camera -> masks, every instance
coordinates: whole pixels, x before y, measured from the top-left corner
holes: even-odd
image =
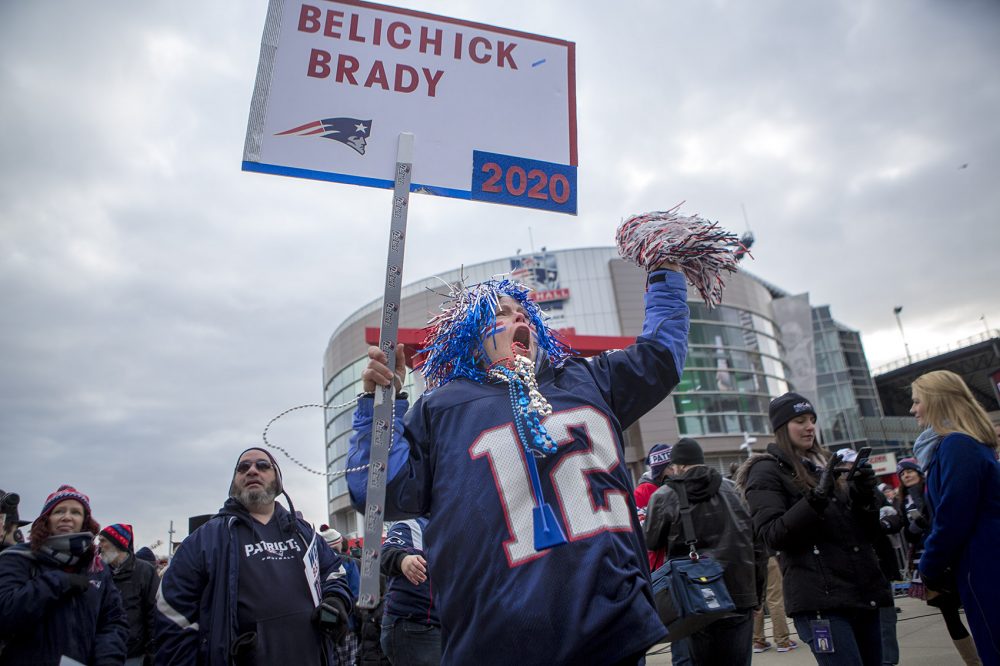
[[[20,500],[19,494],[13,493],[7,493],[0,489],[0,514],[4,514],[4,528],[13,523],[17,523],[19,520],[18,508]]]

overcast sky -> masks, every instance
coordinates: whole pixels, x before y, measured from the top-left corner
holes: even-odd
[[[240,163],[266,8],[264,0],[72,3],[23,1],[0,3],[0,402],[0,487],[23,495],[22,515],[33,519],[49,491],[69,482],[90,495],[98,522],[134,522],[138,546],[165,538],[170,519],[184,537],[187,517],[220,507],[239,451],[258,442],[266,421],[289,406],[322,401],[321,362],[327,339],[343,318],[382,293],[390,196],[389,191],[240,172]],[[892,308],[899,305],[912,352],[944,344],[1000,325],[998,252],[1000,235],[1000,4],[994,0],[804,1],[653,0],[625,3],[518,0],[503,3],[404,1],[401,6],[574,41],[577,46],[579,213],[577,217],[418,195],[411,200],[405,282],[542,245],[554,249],[610,244],[622,216],[677,205],[743,232],[743,205],[757,239],[750,271],[793,293],[809,291],[813,305],[829,304],[836,319],[861,332],[872,367],[904,355]],[[314,467],[324,466],[322,412],[299,410],[276,425],[271,438]],[[325,520],[326,483],[284,462],[286,484],[298,508],[316,524]]]

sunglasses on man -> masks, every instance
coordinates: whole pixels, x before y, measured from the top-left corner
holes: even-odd
[[[259,459],[255,461],[242,461],[238,463],[235,469],[237,473],[246,474],[254,465],[259,472],[265,472],[274,469],[274,465],[269,461],[265,459]]]

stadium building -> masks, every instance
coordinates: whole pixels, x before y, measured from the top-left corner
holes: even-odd
[[[726,471],[731,463],[744,460],[752,449],[762,451],[771,434],[767,413],[770,398],[794,389],[812,399],[818,410],[822,441],[831,447],[870,445],[877,449],[891,449],[895,444],[866,436],[866,422],[881,420],[882,413],[858,333],[833,320],[828,306],[812,307],[806,294],[792,295],[744,271],[727,276],[722,305],[711,310],[689,289],[691,324],[688,358],[682,379],[670,397],[626,431],[625,458],[636,480],[643,473],[645,454],[656,442],[673,442],[683,436],[695,437],[704,447],[707,463]],[[629,344],[642,329],[645,272],[622,260],[613,246],[541,252],[502,258],[453,270],[402,287],[399,342],[416,346],[423,338],[422,328],[439,307],[448,284],[462,279],[471,284],[508,272],[534,290],[534,298],[549,315],[549,326],[561,330],[573,348],[586,356]],[[326,412],[326,461],[330,473],[345,469],[355,396],[362,390],[361,372],[367,363],[366,348],[378,342],[381,302],[380,298],[364,306],[342,322],[331,337],[324,356],[323,377]],[[360,534],[360,517],[351,506],[343,476],[330,480],[328,492],[329,523],[346,535]],[[411,372],[405,388],[413,401],[424,388],[419,372]]]
[[[910,384],[922,375],[935,370],[948,370],[961,376],[978,402],[985,408],[994,423],[1000,423],[1000,330],[987,330],[980,334],[951,343],[940,348],[927,351],[903,358],[874,369],[874,380],[886,418],[883,425],[886,430],[887,438],[903,440],[907,444],[911,444],[920,430],[914,428],[891,431],[899,419],[912,424],[913,419],[909,415],[911,404]]]

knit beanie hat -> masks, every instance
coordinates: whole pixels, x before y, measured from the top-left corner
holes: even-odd
[[[672,446],[664,443],[660,443],[653,446],[650,450],[646,461],[649,468],[654,479],[659,478],[662,473],[672,462],[671,453]]]
[[[61,485],[57,490],[48,496],[38,516],[35,521],[36,523],[40,520],[47,519],[49,515],[56,506],[62,502],[68,500],[74,500],[79,502],[84,508],[84,524],[91,515],[90,501],[88,496],[80,492],[70,485]]]
[[[133,552],[133,529],[131,525],[125,524],[111,524],[106,527],[100,532],[100,536],[103,536],[119,549],[129,553]]]
[[[903,471],[909,469],[914,471],[923,476],[923,474],[919,465],[915,459],[911,458],[904,458],[897,463],[896,474],[899,475]]]
[[[321,532],[320,535],[329,546],[338,550],[339,550],[342,543],[342,535],[337,530],[330,528]]]
[[[769,416],[772,427],[772,431],[776,432],[779,428],[795,418],[803,414],[812,414],[815,418],[816,412],[810,401],[800,394],[789,392],[771,401],[769,408]]]
[[[144,546],[138,550],[135,555],[137,559],[141,559],[146,561],[151,564],[156,565],[157,559],[153,551],[147,546]]]
[[[33,521],[30,532],[33,545],[40,532],[46,524],[51,513],[60,503],[69,500],[75,500],[83,506],[84,516],[82,530],[91,533],[90,539],[92,543],[94,534],[100,529],[98,524],[92,517],[89,497],[70,486],[64,484],[48,496],[38,517]]]
[[[700,445],[696,440],[688,438],[682,438],[673,446],[671,454],[673,463],[680,465],[696,465],[705,463],[704,453]]]

